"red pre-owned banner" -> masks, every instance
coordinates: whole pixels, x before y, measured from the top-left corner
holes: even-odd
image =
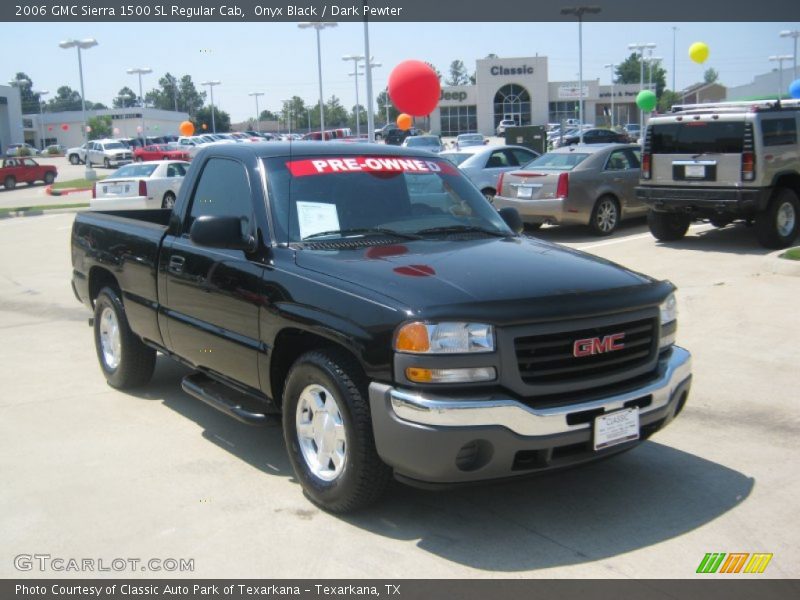
[[[372,172],[421,173],[438,173],[451,174],[455,173],[455,168],[450,162],[439,160],[425,160],[414,158],[386,157],[375,156],[347,156],[343,157],[324,157],[286,162],[287,167],[294,177],[340,173]]]

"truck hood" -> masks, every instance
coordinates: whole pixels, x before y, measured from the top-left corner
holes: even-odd
[[[379,246],[339,250],[319,250],[306,247],[296,252],[296,262],[299,267],[351,283],[397,301],[410,310],[425,312],[426,308],[441,306],[491,304],[512,306],[526,300],[547,299],[550,305],[554,296],[583,296],[594,293],[605,295],[614,290],[626,293],[613,296],[629,295],[631,287],[650,287],[654,280],[605,260],[564,247],[531,238],[518,237],[460,241],[422,240]]]

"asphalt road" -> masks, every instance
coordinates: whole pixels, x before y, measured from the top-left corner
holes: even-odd
[[[12,562],[17,554],[45,553],[61,558],[194,558],[194,577],[381,577],[481,577],[692,578],[705,552],[767,552],[775,554],[763,577],[800,577],[799,472],[796,455],[799,426],[796,361],[800,269],[759,248],[745,227],[695,227],[683,242],[656,244],[640,221],[625,226],[610,239],[595,239],[580,228],[543,228],[542,237],[589,251],[679,285],[679,342],[694,352],[694,385],[687,407],[674,424],[631,452],[597,464],[509,484],[432,493],[395,485],[384,503],[360,514],[344,517],[329,516],[306,501],[292,476],[279,428],[255,429],[238,423],[184,394],[179,387],[184,368],[160,357],[152,385],[138,393],[121,393],[106,385],[97,364],[87,310],[76,302],[70,290],[69,236],[72,214],[0,220],[0,427],[0,577],[82,575],[78,573],[18,572]],[[166,573],[134,572],[134,576],[162,576]]]

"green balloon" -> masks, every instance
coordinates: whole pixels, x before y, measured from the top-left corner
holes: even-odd
[[[638,93],[636,99],[636,103],[638,107],[642,110],[646,112],[652,111],[656,107],[657,103],[657,98],[654,92],[647,90],[643,90]]]

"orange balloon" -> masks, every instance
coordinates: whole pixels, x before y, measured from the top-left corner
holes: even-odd
[[[192,136],[195,130],[193,123],[189,121],[182,121],[179,126],[179,131],[181,135],[186,136]]]
[[[205,130],[208,128],[207,124],[205,123],[202,124],[202,129]]]
[[[409,114],[401,113],[397,118],[396,123],[399,128],[403,130],[407,130],[411,128],[413,123],[412,118]]]

